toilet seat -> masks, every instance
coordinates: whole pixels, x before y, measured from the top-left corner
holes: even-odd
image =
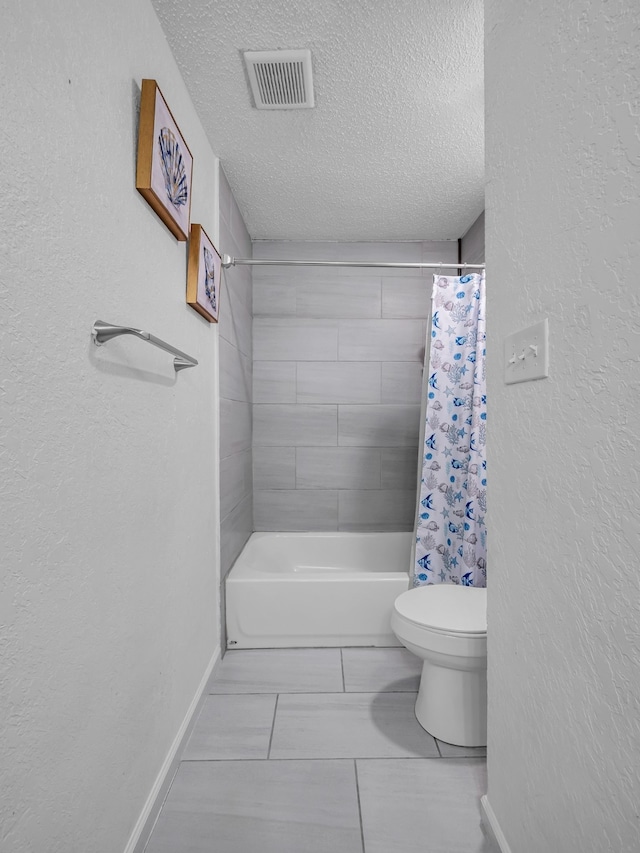
[[[392,629],[400,641],[417,655],[421,650],[433,652],[454,657],[479,659],[486,658],[487,640],[486,615],[486,589],[443,584],[426,586],[410,589],[396,598],[390,622]]]
[[[396,614],[401,620],[433,633],[472,638],[479,638],[487,634],[486,608],[486,588],[465,587],[443,584],[418,587],[404,592],[395,600],[394,609]]]

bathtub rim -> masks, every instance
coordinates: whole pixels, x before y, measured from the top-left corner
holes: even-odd
[[[249,563],[255,546],[262,540],[272,541],[292,539],[301,541],[317,539],[324,540],[336,540],[343,539],[352,541],[358,537],[370,541],[383,537],[401,537],[410,543],[411,531],[255,531],[250,536],[225,578],[225,582],[260,581],[294,581],[302,583],[308,580],[324,580],[334,582],[341,580],[362,580],[366,577],[377,580],[397,580],[401,577],[406,577],[408,585],[410,570],[407,559],[407,569],[400,571],[370,569],[366,567],[356,569],[336,567],[317,567],[309,566],[307,571],[301,572],[287,570],[277,571],[266,569],[262,571]]]

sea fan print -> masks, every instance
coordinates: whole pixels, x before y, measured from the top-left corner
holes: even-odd
[[[158,142],[166,191],[168,199],[176,208],[187,204],[189,190],[185,163],[178,143],[172,131],[165,127],[160,130],[158,137]]]
[[[214,313],[217,311],[216,289],[215,272],[214,257],[205,245],[203,248],[203,253],[205,269],[205,292]]]
[[[427,534],[418,540],[426,552],[433,550],[436,546],[436,542],[434,538],[431,534]]]
[[[451,310],[451,319],[456,322],[463,322],[467,317],[470,311],[472,306],[470,304],[454,303]]]

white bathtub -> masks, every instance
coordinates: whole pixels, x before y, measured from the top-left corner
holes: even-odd
[[[400,646],[390,628],[390,617],[395,597],[408,589],[412,533],[332,533],[253,533],[226,579],[226,617],[229,648],[258,648],[356,646]]]

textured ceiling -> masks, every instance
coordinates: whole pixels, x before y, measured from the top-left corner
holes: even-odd
[[[484,193],[482,0],[301,0],[152,0],[214,150],[220,157],[250,233],[255,239],[370,240],[454,239],[462,235],[482,209]],[[306,47],[312,50],[316,107],[310,110],[260,111],[253,108],[241,51]]]

